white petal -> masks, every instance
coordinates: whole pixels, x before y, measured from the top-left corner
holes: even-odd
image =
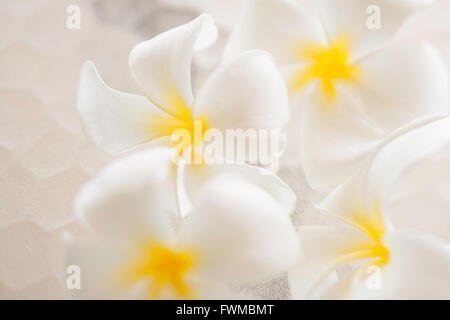
[[[301,98],[296,101],[291,102],[291,111],[290,120],[287,126],[286,131],[287,141],[286,150],[280,160],[280,167],[301,166],[302,156],[301,152],[303,148],[301,147],[302,135],[302,128],[301,130],[302,122],[303,105],[301,99],[307,98],[306,95],[301,95]]]
[[[176,121],[164,112],[159,109],[154,105],[145,97],[132,94],[123,93],[107,86],[100,77],[93,63],[88,61],[83,67],[79,86],[77,107],[85,130],[89,136],[99,147],[108,152],[114,153],[135,147],[135,146],[163,136],[164,131],[160,123],[153,121],[156,119],[165,119],[166,121]]]
[[[181,236],[181,242],[197,250],[199,259],[198,272],[202,277],[227,282],[242,281],[246,282],[262,280],[266,278],[282,272],[289,268],[297,256],[299,248],[294,229],[286,210],[275,198],[272,194],[235,173],[228,172],[211,177],[202,187],[194,203],[195,210],[185,221]]]
[[[449,172],[448,165],[450,158],[450,119],[449,117],[423,124],[421,123],[408,127],[396,135],[377,152],[367,170],[367,194],[378,194],[384,202],[385,215],[389,216],[396,227],[408,227],[426,231],[450,240],[450,204],[448,200],[449,180]]]
[[[437,239],[423,234],[410,231],[397,231],[390,234],[386,237],[385,241],[390,250],[389,261],[379,269],[379,288],[374,286],[368,286],[369,277],[368,272],[363,273],[361,278],[357,281],[353,290],[352,298],[358,299],[450,299],[450,254],[447,248],[448,244]]]
[[[437,236],[450,242],[450,200],[448,196],[448,190],[450,190],[450,171],[447,166],[450,162],[450,145],[443,149],[443,150],[421,160],[416,162],[408,167],[398,179],[387,197],[385,206],[393,225],[399,227],[419,230]]]
[[[205,119],[209,128],[214,128],[225,131],[227,129],[279,129],[286,125],[289,118],[289,112],[288,97],[283,78],[276,68],[269,55],[261,51],[253,50],[241,54],[218,69],[205,84],[195,104],[194,111],[195,117]]]
[[[169,222],[169,216],[177,214],[175,191],[175,180],[176,168],[172,161],[172,148],[155,148],[144,152],[138,153],[109,165],[95,178],[84,187],[76,202],[76,212],[83,217],[95,232],[100,234],[106,241],[124,246],[150,238],[164,242],[172,242],[174,234]]]
[[[311,88],[311,99],[305,107],[302,119],[302,157],[305,173],[309,183],[313,188],[327,189],[340,183],[354,172],[361,165],[361,161],[370,154],[383,138],[384,132],[376,128],[359,109],[358,102],[341,87],[337,88],[335,101],[325,106],[321,99],[321,93],[315,83]]]
[[[320,0],[320,10],[323,23],[327,33],[331,40],[343,35],[349,38],[353,45],[351,53],[351,59],[356,59],[381,49],[392,39],[405,20],[416,11],[425,7],[433,2],[433,0],[403,0],[399,1],[387,0],[348,0],[344,1],[328,0]],[[380,28],[372,28],[373,17],[376,19],[376,12],[379,8]]]
[[[311,41],[321,44],[326,44],[326,37],[318,18],[302,11],[295,1],[287,0],[252,0],[247,2],[239,19],[231,35],[225,50],[224,57],[227,60],[243,51],[251,49],[259,49],[268,51],[273,55],[277,64],[282,65],[298,63],[298,54],[296,51],[302,43]]]
[[[367,188],[372,193],[387,193],[392,185],[402,172],[415,162],[428,157],[434,153],[449,147],[450,141],[450,117],[445,117],[438,119],[431,117],[413,123],[400,129],[392,134],[373,157],[371,162],[368,166],[367,175]]]
[[[294,268],[289,271],[288,275],[293,297],[295,299],[316,298],[322,295],[327,286],[332,285],[335,278],[335,269],[340,266],[352,261],[355,245],[368,246],[373,245],[376,243],[363,233],[353,228],[339,227],[311,226],[301,226],[298,232],[300,245],[302,249],[300,255]]]
[[[263,168],[242,163],[224,164],[214,164],[199,166],[186,164],[179,167],[177,178],[178,188],[178,193],[186,196],[187,205],[185,203],[185,210],[181,210],[183,215],[187,215],[190,211],[194,210],[193,204],[196,200],[207,181],[215,176],[227,174],[231,174],[240,180],[244,180],[261,189],[269,193],[284,209],[284,214],[288,216],[293,212],[296,202],[296,195],[289,186],[276,175],[268,170]]]
[[[203,14],[194,20],[186,24],[170,30],[159,35],[152,39],[142,42],[135,46],[130,54],[129,61],[131,71],[136,81],[146,95],[150,99],[159,106],[171,114],[178,117],[185,117],[193,101],[193,96],[191,86],[191,62],[194,51],[204,48],[215,42],[217,35],[217,29],[213,21],[212,17],[206,14]]]
[[[80,283],[80,288],[67,290],[68,296],[74,299],[146,299],[148,296],[148,284],[142,283],[135,286],[127,287],[123,286],[118,275],[118,267],[124,263],[130,256],[124,251],[116,250],[98,241],[93,240],[89,241],[68,239],[65,242],[63,267],[65,272],[70,271],[66,276],[67,282],[74,276],[79,275]],[[70,266],[79,267],[79,271],[74,269],[69,269]]]
[[[350,93],[358,98],[365,112],[379,127],[388,132],[422,116],[434,114],[448,114],[449,109],[448,88],[448,81],[445,65],[434,47],[424,44],[418,46],[388,49],[363,59],[358,65],[361,71],[361,78],[353,85],[346,88]]]
[[[448,152],[450,145],[450,118],[445,118],[438,120],[434,118],[427,118],[415,122],[396,131],[386,139],[383,145],[371,158],[371,160],[344,183],[330,193],[319,206],[326,211],[344,221],[355,226],[361,224],[358,213],[364,213],[374,221],[378,219],[377,214],[381,212],[381,217],[386,228],[392,228],[392,217],[396,218],[397,226],[412,226],[429,231],[441,230],[441,234],[448,233],[449,216],[445,202],[440,207],[431,200],[440,196],[445,199],[446,195],[436,194],[434,189],[424,188],[424,175],[430,175],[431,170],[436,170],[432,184],[438,186],[441,180],[445,187],[447,182],[443,176],[447,171],[447,162],[435,156],[443,150]],[[436,161],[430,161],[434,168],[429,167],[416,177],[420,179],[410,183],[417,186],[420,196],[415,197],[414,194],[407,194],[411,187],[405,189],[397,190],[398,194],[403,194],[404,202],[402,206],[393,202],[389,202],[394,194],[397,181],[416,163],[428,160],[435,159]],[[415,220],[420,222],[413,225],[410,219],[415,215]],[[429,219],[438,216],[436,220]],[[411,212],[407,208],[414,208]]]

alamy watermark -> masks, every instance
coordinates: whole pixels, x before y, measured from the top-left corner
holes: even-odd
[[[377,30],[381,29],[381,10],[379,6],[375,5],[371,5],[367,7],[366,12],[369,16],[368,16],[366,21],[366,25],[369,30]]]
[[[172,160],[177,165],[181,158],[185,163],[192,164],[217,164],[246,163],[267,168],[263,173],[277,172],[279,167],[279,157],[283,150],[285,144],[284,137],[280,129],[233,129],[219,130],[215,128],[204,130],[202,121],[196,120],[193,125],[193,130],[189,130],[182,128],[176,130],[172,133],[171,138],[175,151]]]
[[[77,30],[81,29],[81,10],[79,6],[77,5],[69,5],[66,10],[66,12],[68,16],[66,20],[66,25],[67,29],[72,30]]]
[[[379,266],[375,265],[371,265],[367,267],[366,272],[366,273],[370,275],[368,276],[366,281],[366,285],[369,290],[380,290],[381,288],[381,270]]]
[[[66,280],[66,285],[67,289],[72,290],[77,289],[77,290],[81,289],[81,268],[77,265],[68,265],[66,269],[66,273],[69,275]]]

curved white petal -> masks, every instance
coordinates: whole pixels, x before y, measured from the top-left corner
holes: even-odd
[[[421,45],[386,49],[379,53],[370,56],[358,63],[358,67],[361,71],[360,77],[355,84],[346,88],[349,92],[359,100],[364,111],[379,127],[388,132],[393,130],[411,121],[427,115],[438,114],[449,114],[448,83],[446,68],[436,49],[429,45],[423,44]]]
[[[426,122],[416,122],[402,129],[398,134],[394,133],[392,138],[387,140],[385,143],[371,159],[371,163],[367,165],[367,190],[371,193],[378,193],[383,192],[385,195],[397,178],[412,164],[428,157],[434,153],[449,147],[450,143],[450,117],[444,117]]]
[[[353,228],[341,227],[309,226],[301,226],[298,231],[299,241],[302,249],[301,253],[294,267],[290,270],[288,274],[293,299],[318,298],[336,281],[336,276],[335,272],[336,268],[358,258],[355,254],[355,250],[359,244],[361,247],[374,245],[376,243],[363,233]]]
[[[366,175],[367,195],[379,194],[383,202],[385,214],[390,217],[396,227],[410,227],[432,233],[450,240],[450,204],[448,200],[449,181],[450,137],[450,118],[446,118],[419,125],[394,138],[383,146],[374,156],[367,170]]]
[[[351,277],[337,282],[324,293],[324,297],[342,297],[337,290],[344,289],[347,294],[351,290],[353,298],[407,299],[436,298],[448,298],[449,293],[447,280],[449,270],[448,243],[411,231],[398,231],[391,226],[391,219],[396,227],[405,225],[435,233],[436,229],[442,231],[442,235],[448,236],[448,230],[445,226],[449,223],[448,207],[441,202],[434,203],[432,199],[445,199],[447,194],[438,192],[438,186],[442,186],[441,179],[445,180],[448,164],[445,157],[450,152],[450,118],[446,117],[439,119],[430,117],[413,123],[394,132],[371,158],[369,162],[347,181],[328,195],[320,206],[347,223],[356,227],[370,235],[381,236],[382,245],[389,251],[386,263],[381,265],[381,288],[375,289],[368,284],[372,273],[362,269],[357,273],[353,273]],[[407,188],[398,191],[411,202],[404,206],[395,206],[391,200],[392,194],[398,186],[397,182],[406,174],[415,168],[417,163],[427,164],[432,165],[417,175],[418,180],[408,182],[419,187],[420,191],[416,196],[407,193],[411,190]],[[423,183],[425,175],[434,177],[429,186]],[[420,216],[414,226],[410,223],[412,214]],[[399,213],[407,223],[397,223]],[[428,220],[438,217],[434,222]],[[434,214],[441,209],[440,215]],[[432,176],[433,168],[436,173]],[[415,280],[420,279],[420,284]]]
[[[89,224],[92,229],[110,243],[122,246],[133,244],[137,241],[152,240],[163,242],[173,242],[174,233],[169,222],[170,215],[177,215],[175,188],[175,180],[176,168],[172,161],[172,148],[154,148],[117,161],[107,167],[95,178],[85,186],[76,201],[76,212]]]
[[[450,172],[449,168],[450,158],[450,147],[448,146],[442,150],[409,166],[401,175],[393,186],[387,198],[385,207],[394,226],[399,227],[416,229],[437,236],[450,242],[450,200],[448,196],[448,190],[450,190]]]
[[[385,229],[391,228],[393,223],[396,227],[408,226],[437,234],[448,239],[448,234],[450,218],[446,201],[447,194],[437,190],[445,190],[448,182],[445,176],[448,171],[448,157],[450,149],[450,118],[446,117],[438,120],[430,118],[415,122],[396,131],[386,139],[384,143],[372,157],[369,162],[344,183],[330,193],[319,206],[323,209],[347,223],[364,228],[366,221],[360,219],[363,212],[370,220],[372,225],[377,225],[382,217]],[[422,167],[422,171],[410,172],[421,164],[429,167]],[[407,193],[416,188],[417,193]],[[430,188],[426,187],[425,182],[430,183]],[[417,178],[409,181],[408,176]],[[399,189],[403,184],[404,188]]]
[[[310,100],[305,107],[302,117],[302,144],[302,159],[308,181],[313,188],[326,189],[337,185],[357,170],[363,159],[369,155],[380,142],[384,135],[383,131],[375,127],[373,123],[369,121],[359,107],[358,101],[339,86],[336,91],[336,98],[332,103],[321,101],[321,93],[318,89],[317,82],[311,86]]]
[[[298,63],[298,50],[301,45],[312,41],[319,44],[326,44],[326,38],[319,20],[316,16],[303,12],[295,1],[289,0],[252,0],[246,2],[241,15],[232,33],[225,49],[224,59],[228,60],[243,51],[251,49],[259,49],[268,51],[273,55],[277,64],[282,65]]]
[[[380,210],[381,205],[379,194],[366,194],[365,176],[362,174],[363,168],[353,175],[343,183],[329,193],[317,208],[322,210],[349,225],[351,225],[363,231],[367,231],[372,227],[381,222],[384,227],[391,226],[390,221]]]
[[[163,120],[167,123],[175,120],[164,112],[159,109],[154,105],[145,97],[132,94],[123,93],[107,86],[100,77],[93,63],[91,62],[86,62],[82,69],[78,95],[77,107],[85,130],[90,138],[101,148],[106,151],[113,153],[120,152],[165,135],[164,126]]]
[[[203,277],[223,281],[228,283],[238,281],[248,282],[261,280],[287,270],[296,259],[299,248],[294,229],[286,210],[269,192],[234,173],[226,172],[212,177],[203,185],[193,204],[195,211],[186,219],[181,232],[181,243],[193,248],[198,252],[199,262],[197,272]]]
[[[350,56],[351,60],[357,59],[381,49],[394,37],[397,31],[408,17],[416,11],[425,7],[433,2],[433,0],[350,0],[343,1],[328,0],[320,0],[320,4],[319,8],[322,18],[322,22],[331,41],[332,40],[344,36],[348,38],[352,45],[351,55]]]
[[[129,62],[132,73],[136,81],[147,97],[160,107],[176,117],[186,117],[193,102],[193,96],[191,86],[191,62],[194,50],[202,49],[215,42],[217,35],[217,28],[214,24],[212,17],[206,14],[202,14],[194,20],[184,25],[174,28],[151,39],[137,44],[130,53]]]
[[[293,212],[296,202],[296,195],[289,186],[276,175],[268,170],[263,168],[242,163],[224,164],[214,164],[198,166],[185,164],[179,167],[177,178],[178,193],[185,195],[188,202],[181,211],[183,215],[187,215],[190,211],[194,210],[193,204],[196,200],[207,181],[215,176],[226,174],[230,174],[236,177],[236,179],[243,180],[270,194],[278,203],[283,209],[284,214],[288,216]]]
[[[289,120],[289,108],[287,91],[282,76],[267,53],[257,50],[252,50],[242,53],[216,70],[216,71],[205,84],[196,101],[194,109],[195,118],[205,119],[209,128],[214,128],[224,131],[228,129],[282,129]]]
[[[355,283],[352,292],[352,298],[357,299],[450,299],[450,254],[447,248],[448,244],[435,238],[420,233],[409,231],[396,231],[386,236],[385,242],[390,251],[389,257],[389,261],[378,270],[379,274],[377,275],[379,282],[376,286],[367,284],[374,281],[368,278],[374,273],[365,272],[361,272],[359,279]]]

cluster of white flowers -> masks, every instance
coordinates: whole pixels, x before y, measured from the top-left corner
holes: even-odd
[[[450,298],[450,212],[436,213],[448,209],[449,196],[433,187],[448,181],[450,168],[450,123],[447,73],[438,53],[427,44],[403,48],[386,47],[406,18],[432,1],[426,0],[397,1],[387,0],[320,0],[316,12],[304,11],[296,0],[250,0],[246,4],[226,47],[222,65],[210,76],[195,99],[191,87],[191,62],[194,54],[216,42],[217,29],[210,15],[203,14],[194,20],[136,45],[129,57],[130,69],[144,96],[124,93],[107,87],[90,61],[83,67],[79,91],[78,108],[86,132],[99,147],[110,152],[121,152],[140,146],[139,150],[107,167],[83,189],[76,202],[76,213],[92,232],[92,237],[66,239],[66,265],[78,265],[82,271],[82,288],[71,292],[75,298],[211,299],[236,297],[231,285],[253,283],[287,273],[292,299],[361,299]],[[191,157],[203,159],[202,148],[209,140],[206,133],[210,128],[223,132],[230,129],[278,130],[284,134],[276,137],[283,149],[301,149],[299,160],[311,187],[329,193],[315,209],[336,218],[336,226],[294,226],[291,219],[297,196],[287,184],[266,168],[250,164],[248,154],[240,161],[190,162]],[[418,180],[411,182],[420,191],[413,194],[406,188],[402,191],[410,206],[391,206],[391,196],[402,176],[412,170]],[[419,210],[423,221],[432,220],[427,232],[402,228],[391,217],[408,218],[409,210]],[[371,5],[382,7],[382,28],[373,31],[366,26],[366,9]],[[183,131],[194,136],[177,145],[174,140]],[[223,160],[227,156],[216,148],[214,158]],[[426,205],[414,204],[431,194]],[[338,272],[345,266],[352,266],[348,272]],[[436,170],[431,183],[424,182]],[[378,274],[375,283],[369,277]]]

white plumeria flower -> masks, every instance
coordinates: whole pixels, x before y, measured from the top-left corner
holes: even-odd
[[[291,99],[292,113],[299,113],[298,117],[293,115],[291,122],[298,118],[288,130],[288,149],[286,153],[299,149],[307,179],[313,188],[327,188],[335,186],[356,171],[362,160],[393,130],[421,116],[448,113],[448,86],[446,69],[437,51],[429,45],[423,44],[401,48],[385,48],[405,20],[418,9],[434,1],[428,0],[397,1],[393,0],[318,0],[318,15],[304,12],[296,0],[250,0],[244,8],[243,13],[231,36],[224,55],[225,61],[245,50],[258,48],[270,52],[285,76]],[[380,9],[380,28],[375,30],[366,24],[374,7]]]
[[[156,147],[127,157],[110,165],[97,177],[85,186],[76,202],[76,211],[96,236],[89,240],[79,240],[69,239],[66,248],[66,265],[78,265],[81,271],[81,289],[69,291],[76,298],[130,298],[134,299],[199,298],[221,298],[228,297],[226,289],[228,284],[245,283],[262,280],[286,271],[297,259],[299,248],[295,231],[289,217],[295,203],[295,194],[280,180],[274,175],[260,175],[260,168],[246,165],[223,165],[193,166],[191,170],[200,170],[201,174],[190,175],[190,169],[186,169],[183,183],[189,186],[189,196],[195,211],[175,228],[170,222],[170,218],[177,215],[176,175],[177,167],[171,160],[173,149],[169,147]]]
[[[450,117],[419,121],[399,130],[376,152],[367,166],[327,196],[319,207],[344,222],[347,226],[303,226],[299,228],[299,237],[302,244],[302,254],[297,265],[289,274],[291,286],[295,298],[382,299],[450,299],[450,206],[448,202],[448,191],[450,187]],[[400,189],[403,202],[410,202],[409,206],[396,205],[392,200],[392,196],[405,176],[409,176],[406,180],[416,188],[420,188],[420,193],[408,193]],[[413,206],[420,211],[422,224],[415,231],[408,220],[414,215]],[[337,279],[335,270],[350,263],[354,270]],[[432,233],[433,229],[439,231],[434,234],[422,232],[424,229]],[[429,223],[430,219],[436,219],[434,225]],[[426,179],[427,174],[434,179]],[[396,212],[403,209],[408,211]]]
[[[217,30],[210,16],[203,14],[191,22],[163,33],[150,40],[139,43],[131,52],[129,58],[130,69],[135,80],[145,96],[123,93],[108,87],[101,79],[92,62],[87,62],[82,71],[78,97],[78,109],[86,131],[93,141],[106,152],[120,152],[155,140],[164,145],[175,145],[171,139],[178,130],[183,129],[190,133],[191,139],[187,146],[183,145],[181,151],[186,151],[194,142],[196,135],[202,136],[208,129],[216,129],[223,133],[228,129],[280,130],[280,138],[289,118],[288,94],[282,76],[267,53],[257,50],[244,52],[228,63],[219,67],[208,79],[195,99],[191,87],[191,61],[194,53],[210,45],[216,40]]]

